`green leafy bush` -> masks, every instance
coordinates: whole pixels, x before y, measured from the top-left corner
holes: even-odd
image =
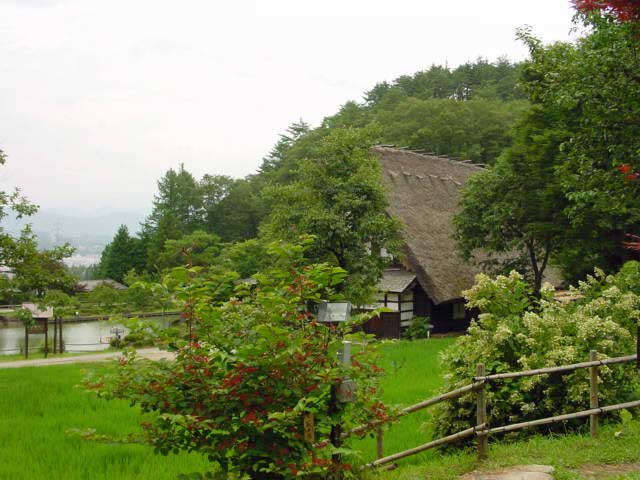
[[[88,381],[88,386],[107,398],[126,398],[148,414],[144,424],[145,440],[163,454],[180,450],[200,452],[209,458],[215,478],[287,479],[303,475],[307,478],[324,478],[336,474],[347,476],[352,470],[353,452],[343,446],[336,448],[326,440],[339,438],[340,430],[390,416],[387,408],[378,400],[376,356],[372,346],[363,334],[357,334],[362,343],[353,346],[351,367],[344,366],[336,356],[344,337],[361,318],[339,327],[319,323],[306,306],[310,303],[341,298],[336,289],[347,274],[342,269],[325,264],[304,265],[304,245],[278,244],[270,245],[268,252],[274,259],[272,269],[255,275],[259,286],[249,290],[240,283],[237,296],[226,302],[212,302],[216,289],[200,276],[194,277],[195,285],[192,289],[184,270],[174,270],[190,331],[189,340],[174,338],[177,357],[175,362],[153,362],[137,359],[133,353],[122,359],[113,373]],[[351,403],[338,402],[341,379],[346,377],[356,383]],[[311,415],[315,428],[309,428]]]
[[[424,339],[429,337],[431,329],[432,328],[428,317],[414,317],[409,327],[406,328],[402,333],[402,338],[411,339],[409,340],[420,339]]]
[[[459,338],[453,346],[442,355],[446,370],[445,391],[470,383],[478,363],[485,363],[487,374],[542,368],[587,361],[591,350],[596,350],[600,358],[623,356],[634,352],[636,327],[639,316],[640,300],[635,294],[619,287],[623,275],[607,278],[600,271],[580,285],[575,293],[583,299],[574,303],[562,304],[554,300],[552,287],[543,287],[541,300],[537,301],[531,296],[527,285],[518,273],[513,272],[507,277],[502,275],[493,280],[484,275],[478,275],[476,285],[465,293],[469,306],[480,310],[479,318],[471,324],[468,335]],[[488,416],[491,427],[589,409],[589,374],[586,368],[572,372],[534,376],[492,383],[487,387]],[[638,378],[634,363],[601,367],[599,377],[599,398],[602,406],[637,399]],[[475,395],[469,394],[455,401],[441,404],[436,417],[437,434],[446,434],[465,429],[475,422]],[[524,433],[532,433],[534,429],[526,429]],[[555,426],[544,426],[547,431]]]

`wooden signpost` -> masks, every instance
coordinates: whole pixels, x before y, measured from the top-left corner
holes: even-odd
[[[25,325],[25,358],[28,358],[29,350],[29,334],[45,334],[44,353],[46,359],[48,356],[48,328],[49,320],[53,318],[53,309],[51,308],[40,309],[35,303],[23,303],[22,308],[27,310],[31,313],[31,317],[34,322],[29,325]]]

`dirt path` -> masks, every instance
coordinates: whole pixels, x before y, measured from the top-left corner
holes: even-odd
[[[101,362],[115,359],[121,356],[121,352],[111,352],[102,354],[92,354],[42,359],[16,361],[12,362],[0,362],[0,369],[5,368],[14,368],[56,365],[78,363]],[[154,360],[165,359],[174,359],[174,354],[170,352],[160,350],[156,348],[137,349],[138,357]]]

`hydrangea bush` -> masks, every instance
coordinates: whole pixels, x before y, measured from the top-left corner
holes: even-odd
[[[305,265],[303,253],[306,245],[272,244],[268,252],[274,259],[272,269],[255,276],[258,286],[238,284],[235,296],[223,303],[211,302],[210,288],[187,289],[185,271],[177,272],[192,328],[190,340],[175,339],[177,358],[174,362],[150,362],[131,356],[123,358],[113,373],[88,380],[87,385],[105,397],[129,399],[151,417],[143,424],[144,440],[162,454],[183,450],[204,453],[213,464],[207,478],[287,479],[303,475],[307,478],[346,478],[353,472],[354,453],[343,446],[336,448],[327,440],[337,425],[344,430],[360,424],[388,418],[389,413],[377,396],[376,354],[371,343],[365,341],[353,347],[351,367],[346,367],[338,360],[337,353],[352,324],[340,327],[319,323],[309,306],[323,299],[339,299],[338,287],[345,276],[344,270],[325,264]],[[356,388],[351,402],[337,404],[333,394],[345,376],[354,381]]]
[[[444,392],[471,383],[478,363],[485,363],[487,374],[543,368],[587,361],[591,350],[597,350],[600,359],[628,355],[635,352],[636,325],[640,316],[640,299],[625,282],[626,277],[637,278],[623,270],[622,274],[607,277],[598,271],[572,291],[579,300],[564,304],[553,299],[553,289],[548,285],[543,288],[541,299],[533,298],[521,275],[515,272],[492,279],[485,275],[479,275],[475,286],[465,292],[469,307],[478,309],[481,313],[470,326],[468,335],[461,337],[441,356],[446,372]],[[487,386],[488,418],[492,427],[589,409],[589,369],[580,369],[573,372],[540,375],[491,383]],[[622,365],[599,367],[599,398],[602,405],[618,403],[638,398],[638,376],[633,362]],[[454,401],[441,403],[435,417],[437,433],[442,435],[465,429],[475,423],[475,396],[471,394]],[[546,431],[564,426],[557,424],[541,427]],[[523,434],[534,433],[534,429],[526,429]],[[626,269],[638,272],[637,266]],[[577,420],[577,426],[585,422]]]

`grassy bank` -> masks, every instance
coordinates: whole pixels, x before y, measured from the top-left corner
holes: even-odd
[[[421,465],[402,465],[395,471],[381,472],[373,477],[379,480],[423,480],[427,478],[431,480],[452,480],[462,474],[479,468],[491,470],[514,465],[539,464],[552,465],[556,470],[554,477],[558,480],[591,480],[595,479],[620,480],[640,480],[640,422],[636,419],[624,425],[609,425],[602,427],[599,439],[595,440],[586,435],[572,435],[536,436],[524,441],[509,443],[490,442],[489,458],[481,465],[477,462],[475,452],[469,450],[447,455],[434,455],[425,459]],[[621,464],[638,467],[635,472],[622,473],[623,468],[617,466]],[[596,465],[600,474],[596,476],[585,470],[593,470],[590,465]]]
[[[45,359],[44,352],[39,351],[29,352],[29,358],[26,360],[23,353],[7,355],[0,355],[0,363],[30,360]],[[111,353],[119,351],[119,349],[110,347],[106,349],[97,351],[73,352],[67,352],[60,354],[49,353],[47,358],[51,359],[58,358],[75,357],[85,355]]]

